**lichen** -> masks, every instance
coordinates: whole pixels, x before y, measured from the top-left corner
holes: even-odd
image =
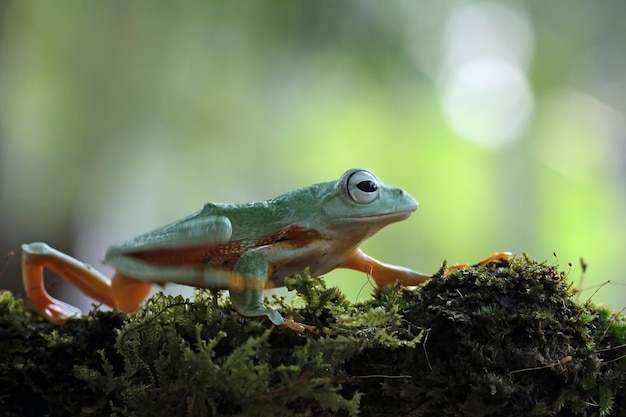
[[[444,266],[427,284],[416,290],[390,286],[376,292],[370,301],[355,304],[347,301],[337,288],[327,288],[322,278],[305,276],[289,279],[286,285],[297,292],[298,303],[279,298],[268,301],[269,305],[316,328],[302,333],[274,327],[267,322],[240,317],[223,294],[197,290],[193,301],[157,293],[139,312],[131,315],[95,310],[81,318],[69,320],[64,326],[54,326],[35,316],[8,292],[0,293],[0,415],[97,416],[386,416],[625,416],[626,321],[622,313],[575,300],[575,291],[557,268],[519,256],[508,263],[458,270],[444,276]]]

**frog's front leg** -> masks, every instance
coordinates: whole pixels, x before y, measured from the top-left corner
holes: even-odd
[[[301,325],[285,320],[278,311],[267,308],[264,304],[263,289],[269,273],[270,264],[268,260],[269,251],[272,250],[268,247],[261,247],[249,250],[242,254],[235,265],[234,272],[236,273],[246,281],[242,288],[229,288],[231,302],[239,314],[248,317],[267,317],[274,325],[287,325],[292,329],[300,331],[304,329]]]
[[[403,267],[382,263],[367,255],[357,248],[351,254],[341,266],[341,267],[353,269],[358,271],[365,272],[373,278],[379,288],[397,283],[406,286],[417,286],[429,280],[432,277]]]
[[[295,331],[316,331],[316,327],[299,323],[290,318],[285,320],[278,311],[266,307],[264,303],[263,290],[265,283],[269,276],[273,261],[280,263],[280,259],[289,258],[296,258],[303,253],[307,253],[310,248],[293,248],[287,242],[282,245],[264,246],[246,251],[235,264],[234,271],[243,281],[239,281],[239,285],[230,287],[230,299],[237,312],[243,316],[250,317],[267,317],[274,325],[283,326]]]

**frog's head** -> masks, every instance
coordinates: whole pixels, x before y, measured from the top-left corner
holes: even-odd
[[[371,235],[388,224],[406,219],[418,208],[418,202],[402,189],[385,185],[371,172],[365,169],[356,168],[347,171],[332,185],[332,189],[328,192],[321,205],[321,220],[328,229],[358,229],[369,232],[366,235]]]

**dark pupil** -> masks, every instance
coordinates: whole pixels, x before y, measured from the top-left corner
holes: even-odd
[[[375,182],[367,180],[368,181],[362,181],[357,184],[357,188],[365,192],[373,192],[377,190],[377,186]]]

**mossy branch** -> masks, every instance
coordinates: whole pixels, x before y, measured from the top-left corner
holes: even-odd
[[[321,278],[303,277],[288,280],[287,285],[296,291],[303,304],[299,307],[277,298],[269,303],[286,314],[296,314],[319,331],[299,333],[274,327],[263,321],[243,318],[234,312],[227,298],[209,291],[197,291],[195,301],[159,294],[148,301],[142,310],[130,316],[96,310],[83,318],[69,320],[65,326],[54,326],[31,314],[9,292],[0,293],[0,416],[308,416],[626,416],[625,374],[626,366],[626,321],[621,313],[575,301],[574,291],[558,269],[520,256],[505,264],[456,271],[445,277],[442,268],[429,283],[416,290],[388,286],[366,303],[350,304],[337,288],[327,288]]]

